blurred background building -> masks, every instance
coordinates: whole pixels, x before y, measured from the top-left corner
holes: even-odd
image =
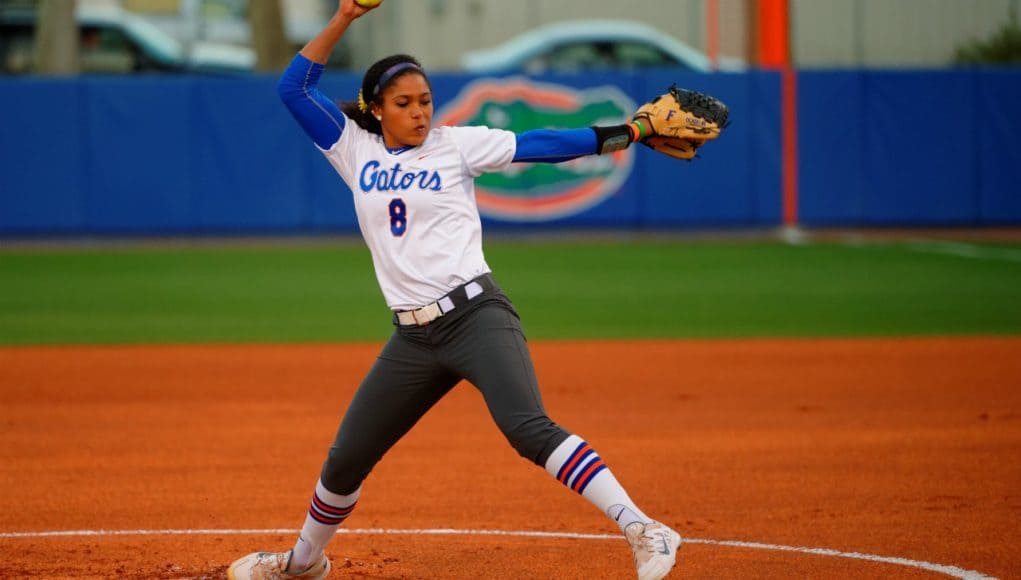
[[[430,66],[457,68],[460,53],[501,43],[528,30],[548,23],[581,18],[590,19],[636,20],[652,26],[703,52],[707,52],[715,34],[720,56],[750,63],[756,62],[754,47],[756,0],[637,0],[633,2],[582,0],[523,0],[515,3],[498,0],[389,0],[390,11],[352,32],[352,51],[359,65],[386,51],[412,51]],[[951,64],[956,47],[972,39],[988,36],[1009,20],[1012,8],[1016,15],[1020,0],[790,0],[792,61],[798,67],[941,67]]]
[[[650,35],[677,41],[706,56],[724,69],[757,64],[756,45],[758,0],[639,0],[629,3],[606,0],[387,0],[384,8],[349,31],[331,61],[332,67],[362,69],[382,55],[398,52],[411,52],[433,70],[458,70],[464,68],[464,53],[491,48],[542,26],[576,20],[631,21],[656,28]],[[1020,0],[789,0],[790,48],[792,64],[801,68],[929,68],[951,66],[959,47],[990,36],[1019,17]],[[318,31],[337,5],[335,0],[67,0],[0,0],[0,17],[15,10],[35,10],[44,3],[76,5],[81,10],[119,10],[139,16],[179,42],[186,53],[197,43],[259,48],[260,36],[278,15],[284,44],[270,49],[291,54]],[[15,31],[4,27],[0,41],[7,72],[22,72],[9,63],[25,62],[24,55],[11,55]],[[564,58],[584,59],[587,55],[571,53]],[[254,33],[251,22],[262,22]]]

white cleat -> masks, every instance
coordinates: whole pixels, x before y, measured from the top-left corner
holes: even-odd
[[[292,551],[282,553],[264,552],[253,553],[235,561],[227,570],[227,576],[229,580],[323,580],[329,575],[331,568],[330,560],[322,553],[320,559],[305,570],[300,572],[288,572],[287,568],[290,562]]]
[[[665,577],[675,565],[677,552],[681,544],[681,537],[678,533],[661,523],[654,521],[647,524],[635,522],[626,527],[624,533],[632,549],[639,580],[659,580]]]

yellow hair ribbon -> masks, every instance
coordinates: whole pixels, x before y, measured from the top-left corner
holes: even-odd
[[[357,103],[359,110],[364,113],[368,112],[369,108],[363,97],[362,89],[359,89]]]

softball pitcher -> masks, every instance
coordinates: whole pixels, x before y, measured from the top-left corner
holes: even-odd
[[[279,80],[278,92],[288,109],[352,191],[360,230],[370,250],[378,282],[393,316],[394,332],[354,396],[326,458],[302,529],[292,550],[281,553],[256,552],[234,562],[228,569],[229,579],[326,578],[332,566],[323,551],[339,526],[355,509],[362,483],[378,461],[434,404],[463,379],[472,383],[483,395],[493,419],[518,453],[591,502],[617,524],[631,546],[640,579],[660,579],[672,569],[681,540],[679,534],[641,512],[599,455],[584,439],[553,422],[544,411],[532,363],[515,309],[492,276],[483,255],[481,223],[474,192],[474,178],[483,173],[503,170],[514,162],[559,162],[582,156],[617,151],[652,133],[647,119],[619,126],[515,133],[483,127],[431,127],[434,105],[429,78],[415,59],[405,55],[390,56],[371,66],[364,76],[358,101],[337,106],[316,88],[329,53],[351,23],[371,10],[351,0],[343,0],[325,29],[301,50]]]

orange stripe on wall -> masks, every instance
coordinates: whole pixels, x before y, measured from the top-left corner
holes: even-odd
[[[783,167],[782,171],[783,189],[783,221],[785,226],[793,226],[797,224],[798,216],[798,184],[797,109],[797,74],[791,67],[785,67],[782,72],[782,86],[781,90],[782,108],[781,122],[782,126],[782,149]]]
[[[760,0],[758,5],[759,11],[759,48],[759,66],[766,68],[780,68],[790,65],[788,0]]]
[[[781,73],[782,190],[782,208],[783,222],[785,226],[793,226],[797,224],[798,216],[798,190],[797,101],[797,75],[792,67],[789,37],[789,0],[758,0],[758,63],[761,68],[778,69]]]
[[[711,69],[715,71],[718,67],[719,41],[719,11],[718,0],[706,0],[706,54],[709,60]]]

